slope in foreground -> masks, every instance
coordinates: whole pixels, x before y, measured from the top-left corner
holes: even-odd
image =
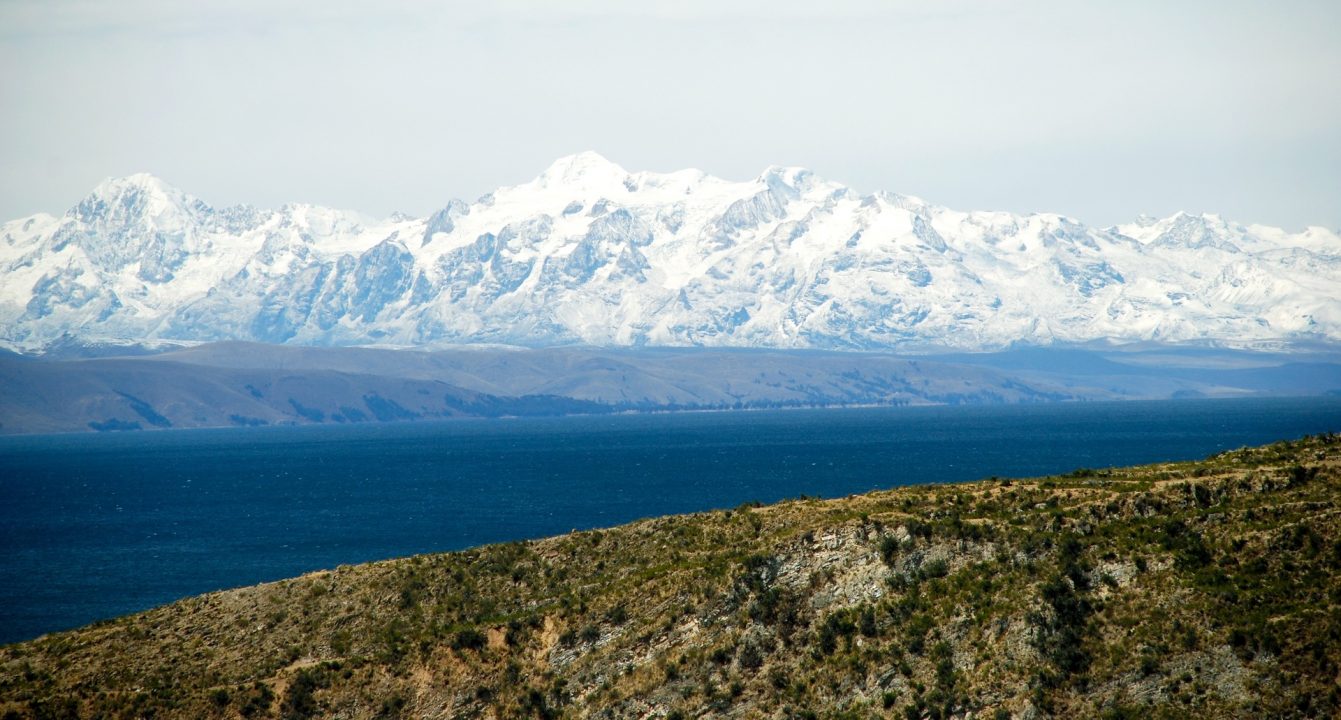
[[[1205,461],[1074,473],[1063,477],[914,487],[830,501],[809,500],[650,520],[611,529],[358,566],[184,600],[156,610],[0,649],[0,709],[9,717],[885,717],[1327,717],[1341,710],[1335,678],[1341,663],[1340,437],[1323,436],[1218,455]]]

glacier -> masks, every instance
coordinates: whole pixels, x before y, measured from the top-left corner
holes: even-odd
[[[1022,346],[1160,343],[1269,349],[1336,344],[1341,336],[1341,238],[1332,230],[1314,226],[1297,232],[1184,213],[1098,229],[1058,214],[958,211],[887,191],[864,195],[798,167],[770,167],[753,180],[732,182],[691,169],[671,173],[629,172],[594,152],[562,157],[532,181],[499,189],[469,203],[454,199],[425,219],[397,215],[384,219],[299,203],[268,211],[246,206],[215,208],[146,173],[106,180],[61,217],[37,214],[0,225],[0,347],[31,353],[62,343],[193,343],[234,340],[296,345],[440,348],[468,344],[797,348],[910,352],[994,350]]]

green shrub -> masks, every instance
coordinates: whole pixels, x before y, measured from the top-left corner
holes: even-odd
[[[885,563],[892,566],[897,557],[900,550],[900,544],[893,536],[884,536],[881,540],[879,548],[880,556]]]
[[[329,683],[323,673],[305,669],[299,671],[295,676],[289,687],[284,701],[281,708],[281,714],[286,718],[307,718],[315,716],[319,709],[314,693],[317,688],[326,687]]]
[[[458,631],[452,639],[451,646],[454,650],[479,650],[485,647],[487,643],[487,636],[472,628]]]
[[[599,627],[595,625],[587,625],[579,632],[579,638],[583,643],[592,644],[600,640],[601,634]]]
[[[226,688],[217,688],[210,693],[209,697],[211,702],[218,707],[226,707],[230,701],[230,695]]]
[[[749,669],[758,669],[763,663],[764,654],[762,649],[757,642],[752,639],[743,644],[738,657],[739,664],[742,668]]]

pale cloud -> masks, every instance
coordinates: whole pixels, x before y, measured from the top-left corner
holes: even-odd
[[[504,2],[109,2],[9,0],[0,7],[0,218],[63,209],[104,176],[151,171],[215,204],[310,201],[382,214],[397,209],[427,214],[453,196],[473,197],[499,184],[523,182],[559,155],[591,148],[632,169],[668,170],[691,166],[739,180],[771,164],[800,164],[864,191],[888,188],[954,207],[1063,212],[1100,224],[1183,209],[1290,226],[1341,224],[1341,46],[1331,36],[1341,22],[1341,4],[1317,2],[1141,2],[1102,4],[1042,1],[881,2],[765,0],[654,2],[508,0]]]

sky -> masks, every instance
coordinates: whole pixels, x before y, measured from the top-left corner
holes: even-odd
[[[388,2],[0,0],[0,219],[66,210],[103,178],[147,171],[213,205],[308,202],[384,216],[395,210],[424,216],[455,198],[471,200],[499,186],[526,182],[563,154],[593,150],[630,170],[672,171],[692,166],[735,181],[753,178],[769,165],[799,165],[862,192],[890,190],[958,209],[1059,212],[1099,226],[1182,210],[1295,229],[1341,225],[1341,2],[1143,1],[1108,3],[1025,0],[828,0],[686,0],[671,3],[618,1]]]

